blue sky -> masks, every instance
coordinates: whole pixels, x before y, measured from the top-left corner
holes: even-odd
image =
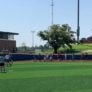
[[[40,39],[37,35],[38,31],[46,29],[51,25],[51,0],[0,0],[0,30],[3,31],[16,32],[20,34],[17,36],[15,36],[15,40],[17,41],[17,46],[21,46],[23,44],[21,43],[26,43],[27,46],[32,46],[32,32],[30,31],[35,31],[34,36],[34,44],[38,46],[38,45],[46,43]],[[67,23],[72,27],[72,30],[76,31],[77,27],[77,11],[76,13],[77,7],[77,0],[54,0],[54,23],[57,24],[62,24],[60,25]],[[91,12],[92,6],[92,0],[80,0],[80,28],[81,32],[80,37],[87,37],[92,35],[92,20],[91,22],[92,16],[92,10]]]

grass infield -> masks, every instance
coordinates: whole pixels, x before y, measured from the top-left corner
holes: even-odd
[[[62,61],[64,62],[15,62],[12,67],[8,67],[7,70],[9,72],[5,73],[0,73],[0,92],[92,92],[92,63],[90,62],[78,62],[80,61],[72,62],[66,62]]]

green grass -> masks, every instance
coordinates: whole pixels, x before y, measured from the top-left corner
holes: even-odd
[[[80,51],[91,50],[92,50],[92,44],[79,44],[77,45],[73,45],[73,49]]]
[[[43,62],[34,62],[36,63],[30,62],[16,62],[12,67],[8,67],[7,73],[0,73],[0,92],[92,92],[92,63],[90,62],[80,62],[80,63],[76,61],[77,62],[52,62],[54,63],[50,62],[45,63]]]
[[[68,53],[70,50],[70,53],[75,52],[77,53],[86,52],[90,54],[92,54],[92,44],[74,44],[72,45],[72,49],[71,51],[68,47],[64,49],[64,48],[61,47],[59,50],[62,52],[64,52],[68,50]]]

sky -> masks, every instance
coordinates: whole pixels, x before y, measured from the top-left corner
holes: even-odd
[[[27,47],[28,46],[32,46],[33,44],[33,39],[31,38],[34,38],[34,46],[38,46],[44,44],[45,44],[45,42],[37,36],[37,33],[42,30],[48,29],[48,28],[51,24],[52,19],[51,14],[51,0],[0,0],[0,31],[4,31],[13,32],[19,33],[19,35],[16,35],[15,38],[17,47],[20,46],[22,46],[22,43],[25,43]],[[58,24],[62,25],[63,24],[69,24],[74,32],[77,28],[77,0],[54,0],[54,24]],[[92,6],[92,0],[80,0],[80,34],[80,38],[87,37],[92,35],[92,10],[91,12]],[[34,31],[34,34],[31,32]]]

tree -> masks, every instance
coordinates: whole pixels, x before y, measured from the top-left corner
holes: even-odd
[[[25,52],[27,49],[26,43],[24,41],[22,44],[22,50]]]
[[[73,41],[74,40],[73,31],[71,31],[71,27],[67,24],[64,24],[61,26],[57,24],[55,24],[51,26],[47,29],[49,30],[44,30],[39,32],[38,34],[43,40],[47,40],[48,44],[54,49],[54,53],[57,53],[58,49],[62,46],[64,47],[65,46],[69,46],[67,47],[72,48],[71,44]]]

